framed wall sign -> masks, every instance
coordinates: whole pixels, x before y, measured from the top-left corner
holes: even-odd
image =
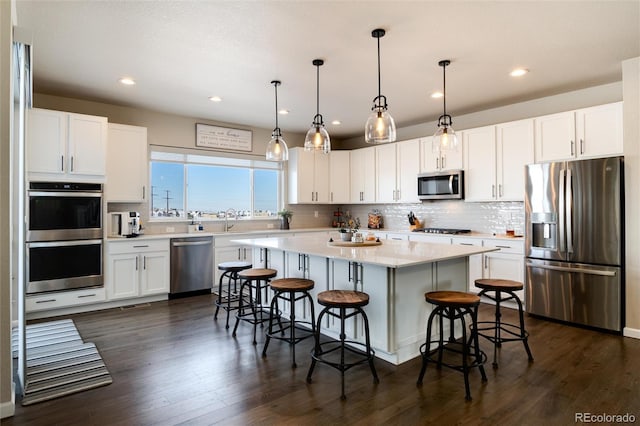
[[[196,123],[196,146],[205,148],[225,150],[243,151],[252,152],[252,131],[246,130],[222,127],[204,124],[200,123]]]

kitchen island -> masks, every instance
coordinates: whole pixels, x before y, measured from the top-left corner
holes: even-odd
[[[496,250],[494,248],[438,244],[410,241],[384,240],[381,245],[358,247],[335,247],[330,245],[328,235],[276,238],[236,239],[234,243],[254,247],[254,267],[268,267],[278,270],[277,278],[300,277],[314,280],[315,287],[311,294],[315,301],[318,292],[334,289],[357,290],[369,293],[370,303],[364,309],[369,317],[371,341],[377,357],[398,365],[419,355],[419,347],[425,340],[426,322],[432,307],[424,301],[424,293],[435,290],[451,290],[466,291],[468,256]],[[352,318],[348,324],[346,332],[350,340],[363,341],[363,323],[356,318]],[[337,339],[340,325],[333,317],[322,324],[322,333]],[[297,315],[308,321],[312,320],[309,307],[301,300],[296,308]],[[289,311],[288,306],[279,306],[286,316]],[[336,241],[340,241],[337,233],[331,236]],[[316,313],[320,312],[320,306],[316,305]]]

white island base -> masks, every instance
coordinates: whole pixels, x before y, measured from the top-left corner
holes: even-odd
[[[405,241],[385,241],[382,246],[362,248],[342,248],[328,247],[324,238],[309,237],[295,238],[272,238],[235,240],[236,243],[255,247],[254,267],[269,267],[279,271],[277,278],[296,277],[312,279],[316,283],[311,295],[315,302],[319,292],[333,289],[356,290],[366,292],[370,297],[369,304],[363,308],[369,319],[371,344],[379,358],[397,365],[419,356],[419,348],[425,341],[427,319],[432,309],[423,296],[427,292],[437,290],[466,291],[468,256],[492,250],[480,247],[457,246]],[[364,327],[361,318],[350,318],[346,328],[347,339],[364,342]],[[329,316],[322,326],[321,331],[324,335],[338,339],[340,330],[339,320]],[[301,300],[296,307],[296,315],[307,321],[311,320],[310,308]],[[288,306],[279,306],[286,316],[289,312]],[[323,307],[315,303],[316,317]],[[449,324],[445,321],[445,334]]]

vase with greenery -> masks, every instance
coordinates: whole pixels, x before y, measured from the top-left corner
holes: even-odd
[[[293,212],[285,209],[278,212],[278,216],[280,217],[280,229],[286,230],[289,229],[290,221],[293,214]]]
[[[341,239],[343,241],[351,241],[354,233],[358,232],[360,225],[360,221],[358,217],[352,218],[348,211],[345,216],[345,222],[346,226],[344,226],[339,230]]]

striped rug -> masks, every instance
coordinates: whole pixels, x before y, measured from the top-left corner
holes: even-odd
[[[29,405],[86,390],[110,384],[112,379],[95,345],[83,342],[72,320],[63,320],[27,325],[26,330],[27,361],[26,380],[23,394],[22,405]],[[14,330],[13,343],[14,357],[17,357],[17,330]]]

